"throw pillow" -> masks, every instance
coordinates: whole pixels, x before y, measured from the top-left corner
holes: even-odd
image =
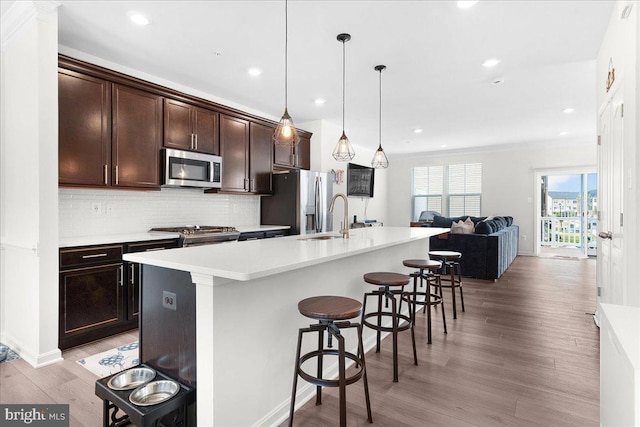
[[[460,220],[452,223],[450,228],[452,234],[469,234],[473,233],[474,228],[473,223],[468,217],[466,221]]]

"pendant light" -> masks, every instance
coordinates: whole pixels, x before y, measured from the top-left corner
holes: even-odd
[[[273,135],[273,139],[276,145],[285,146],[294,146],[298,144],[300,140],[300,138],[296,129],[293,121],[288,112],[287,104],[288,98],[288,18],[288,2],[285,0],[285,109],[283,115],[276,128]]]
[[[337,35],[338,41],[342,42],[343,46],[343,117],[343,128],[342,135],[332,153],[333,157],[338,161],[349,161],[354,158],[355,152],[352,147],[349,140],[346,135],[344,130],[345,116],[345,43],[351,39],[351,35],[344,33]]]
[[[387,168],[389,164],[387,157],[381,145],[381,134],[382,112],[382,90],[381,79],[382,71],[387,67],[384,65],[378,65],[373,68],[380,73],[379,84],[379,100],[380,98],[379,107],[379,146],[371,162],[372,167],[377,168]]]

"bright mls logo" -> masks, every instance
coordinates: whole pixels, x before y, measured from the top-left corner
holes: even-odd
[[[10,405],[0,405],[0,426],[26,426],[49,427],[69,427],[69,404],[35,405],[12,404]]]

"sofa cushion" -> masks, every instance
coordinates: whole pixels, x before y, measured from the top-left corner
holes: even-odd
[[[478,234],[483,234],[487,235],[492,233],[493,232],[491,227],[487,221],[482,221],[475,225],[475,233]]]
[[[496,216],[495,215],[494,220],[499,228],[495,231],[498,231],[506,227],[507,225],[507,221],[504,217],[500,216]]]

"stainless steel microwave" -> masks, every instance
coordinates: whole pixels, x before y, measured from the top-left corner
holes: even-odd
[[[214,188],[221,188],[222,158],[215,155],[163,148],[162,150],[163,162],[163,181],[162,185],[166,187],[191,187]]]

